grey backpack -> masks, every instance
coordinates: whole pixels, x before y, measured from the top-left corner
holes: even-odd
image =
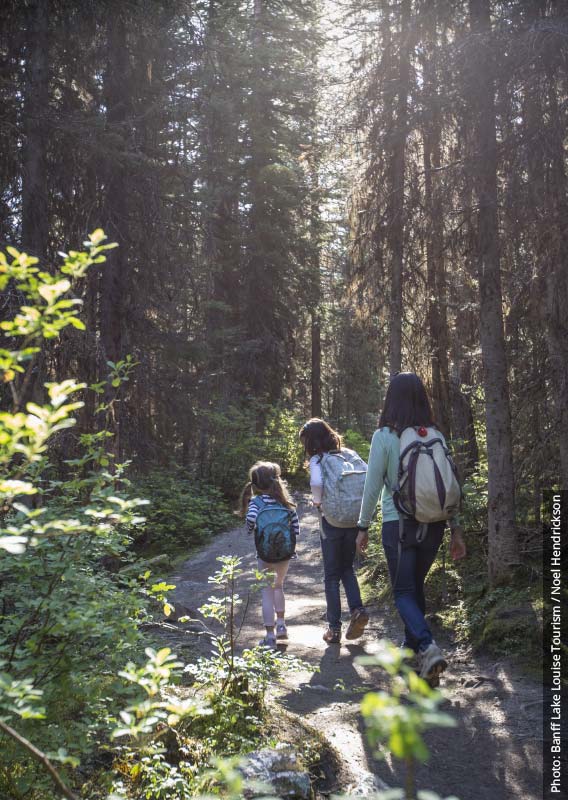
[[[411,517],[424,524],[450,519],[458,513],[462,497],[462,492],[456,469],[443,436],[435,427],[407,427],[400,436],[400,453],[398,483],[393,492],[393,499],[399,513]]]
[[[343,447],[340,452],[325,453],[321,460],[321,465],[323,480],[322,512],[328,522],[337,527],[350,528],[356,526],[359,517],[367,469],[367,463],[354,451]]]

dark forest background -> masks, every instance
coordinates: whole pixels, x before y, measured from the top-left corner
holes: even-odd
[[[428,386],[439,426],[450,440],[464,481],[467,562],[431,570],[428,590],[440,622],[458,643],[539,665],[543,602],[540,575],[542,490],[568,486],[568,14],[564,0],[318,0],[0,0],[0,251],[0,325],[0,524],[0,794],[15,800],[67,796],[45,765],[46,752],[81,797],[188,798],[209,790],[214,758],[251,751],[262,738],[263,697],[276,668],[257,654],[228,680],[222,645],[193,674],[212,712],[205,720],[191,707],[188,735],[171,724],[167,741],[187,748],[162,754],[163,709],[133,698],[155,680],[157,697],[177,672],[173,657],[154,653],[137,672],[150,633],[173,614],[164,574],[195,545],[235,523],[229,508],[257,457],[277,461],[294,487],[308,488],[297,430],[309,416],[323,416],[365,457],[391,374],[416,371]],[[366,590],[385,603],[388,579],[381,548],[371,543],[365,569]],[[223,564],[217,585],[234,589],[234,566]],[[76,390],[65,380],[86,383],[78,406],[66,400]],[[45,275],[14,248],[39,259]],[[117,247],[105,251],[100,228]],[[140,516],[136,496],[151,500]]]
[[[319,3],[281,0],[246,2],[71,2],[2,3],[1,239],[51,263],[59,251],[78,246],[88,231],[100,226],[119,246],[106,265],[80,285],[88,336],[70,330],[37,361],[20,403],[39,395],[46,378],[69,373],[93,385],[128,354],[137,365],[111,414],[116,458],[132,458],[139,468],[174,462],[232,492],[247,466],[233,450],[280,414],[323,415],[339,429],[372,433],[389,372],[414,369],[429,383],[440,425],[461,447],[461,467],[468,475],[487,451],[490,478],[489,528],[501,530],[494,565],[516,559],[515,520],[538,522],[541,487],[568,478],[567,194],[566,190],[567,26],[564,4],[550,0],[443,2],[433,0]],[[9,316],[19,300],[10,290],[2,295],[2,313]],[[82,430],[93,427],[93,394],[82,412]],[[61,460],[74,446],[70,436],[58,442]]]

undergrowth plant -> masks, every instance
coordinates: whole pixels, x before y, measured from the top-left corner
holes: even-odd
[[[104,564],[109,557],[128,564],[133,531],[144,522],[139,509],[146,502],[130,495],[124,464],[117,464],[111,448],[113,433],[106,427],[116,396],[134,365],[131,359],[109,364],[107,377],[90,389],[72,379],[46,382],[43,400],[28,398],[45,341],[56,339],[68,326],[83,332],[85,326],[78,314],[81,302],[73,293],[90,268],[105,261],[105,252],[115,245],[105,243],[104,233],[97,229],[85,243],[86,249],[62,254],[62,265],[45,272],[38,265],[38,260],[12,248],[0,254],[0,291],[9,290],[23,299],[18,313],[0,324],[6,335],[6,346],[0,350],[0,365],[6,410],[0,411],[0,626],[0,797],[34,799],[73,795],[73,785],[82,781],[76,767],[87,762],[107,733],[114,706],[131,693],[117,672],[143,646],[138,624],[148,619],[152,592],[137,576],[106,571]],[[95,412],[100,421],[97,432],[69,438],[85,390],[101,397]],[[56,469],[51,460],[55,445],[63,435],[74,454]]]
[[[133,477],[133,487],[140,496],[152,498],[152,503],[146,512],[146,524],[134,544],[137,553],[145,557],[160,554],[186,554],[192,548],[207,541],[216,533],[234,525],[234,518],[226,500],[219,489],[203,481],[196,480],[188,470],[173,466],[169,468],[154,468],[146,474]]]
[[[363,699],[361,709],[366,726],[369,743],[376,749],[375,754],[380,757],[382,752],[378,745],[382,744],[397,758],[405,762],[406,768],[405,792],[397,795],[407,800],[432,800],[432,793],[417,792],[415,770],[416,762],[425,762],[430,756],[422,734],[431,727],[452,727],[456,724],[453,718],[439,710],[444,695],[429,686],[427,682],[418,676],[404,660],[414,655],[412,651],[399,648],[382,639],[377,655],[359,658],[361,663],[381,665],[390,677],[390,691],[369,693]]]
[[[248,579],[250,592],[259,588],[267,578],[265,573],[255,572],[250,580],[239,557],[221,556],[219,570],[208,579],[216,592],[199,610],[203,618],[203,635],[208,640],[210,655],[184,667],[167,648],[158,651],[147,649],[148,662],[139,669],[132,662],[120,675],[141,690],[137,699],[120,713],[120,721],[113,733],[114,773],[111,796],[115,800],[181,800],[211,792],[230,797],[240,796],[245,783],[238,769],[238,757],[258,746],[262,732],[265,695],[268,687],[283,671],[307,668],[299,660],[263,647],[248,648],[239,653],[237,646],[247,604],[239,593],[239,587]],[[178,685],[180,678],[189,678],[190,686]],[[181,617],[178,623],[195,622],[187,617]]]
[[[57,337],[67,327],[84,330],[73,289],[93,265],[101,264],[109,247],[101,230],[90,235],[85,251],[64,254],[61,267],[42,272],[36,259],[10,248],[7,256],[0,253],[0,290],[11,289],[25,299],[15,318],[1,322],[9,346],[0,350],[0,372],[10,408],[0,413],[0,626],[0,796],[15,800],[50,800],[64,796],[73,800],[79,795],[105,800],[109,791],[116,797],[181,800],[194,795],[205,770],[217,770],[221,784],[228,769],[215,757],[244,752],[258,743],[266,688],[280,671],[300,666],[295,660],[258,647],[237,653],[241,600],[236,587],[244,574],[239,559],[225,558],[211,581],[217,592],[202,609],[204,618],[221,629],[203,628],[211,643],[211,655],[186,671],[168,649],[146,650],[146,663],[138,667],[144,644],[140,626],[152,621],[151,606],[159,603],[167,617],[174,610],[167,597],[172,586],[152,578],[151,571],[137,562],[133,544],[144,521],[139,508],[147,502],[133,496],[125,465],[117,463],[113,432],[114,404],[136,365],[130,357],[107,363],[107,376],[89,388],[70,379],[46,383],[44,402],[29,400],[29,389],[44,341]],[[188,488],[182,500],[188,508],[162,506],[161,530],[157,511],[153,519],[159,537],[178,515],[188,530],[200,529],[199,537],[210,535],[206,520],[221,499],[215,491],[197,493]],[[95,393],[96,431],[69,438],[84,391]],[[297,467],[291,417],[283,446],[290,470]],[[72,456],[55,465],[51,459],[61,435],[67,440],[57,453],[72,452]],[[181,676],[191,679],[190,689],[176,686]],[[252,582],[258,586],[268,576],[257,574]]]
[[[167,758],[174,742],[177,750],[183,747],[183,739],[179,732],[180,725],[187,720],[194,720],[205,717],[212,713],[206,700],[193,697],[180,697],[175,694],[174,687],[184,666],[167,647],[157,651],[146,648],[147,662],[139,668],[131,662],[119,675],[139,689],[140,693],[133,703],[119,713],[120,723],[112,732],[112,739],[117,743],[113,750],[114,758],[113,771],[115,776],[110,791],[109,800],[123,800],[134,797],[155,800],[185,800],[193,796],[192,787],[192,765],[185,762],[179,755],[175,759]]]
[[[280,464],[284,478],[293,480],[300,475],[304,479],[303,468],[304,455],[298,436],[302,421],[298,416],[285,408],[268,406],[252,401],[244,408],[230,405],[225,411],[201,411],[200,425],[206,425],[209,432],[209,449],[203,475],[228,496],[236,497],[245,481],[247,472],[251,465],[259,459],[269,460]],[[265,421],[259,430],[259,418]]]
[[[188,665],[185,669],[198,692],[207,697],[215,717],[205,721],[199,732],[201,740],[213,753],[223,746],[225,754],[237,753],[253,747],[261,727],[265,696],[269,684],[285,671],[304,669],[308,666],[296,658],[265,647],[245,648],[241,653],[237,653],[237,643],[244,622],[251,593],[258,590],[271,577],[270,573],[255,571],[246,602],[237,590],[245,575],[241,558],[233,556],[223,556],[218,559],[221,568],[208,580],[218,591],[198,610],[211,624],[204,623],[204,632],[211,641],[211,655]]]

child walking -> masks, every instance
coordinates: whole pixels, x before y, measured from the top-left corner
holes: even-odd
[[[324,498],[324,460],[336,455],[340,461],[355,459],[364,464],[356,453],[343,447],[340,435],[323,420],[314,417],[302,427],[299,435],[309,461],[310,479],[313,501],[320,515],[321,525],[321,543],[324,571],[324,580],[328,626],[323,635],[324,641],[328,644],[340,644],[342,631],[340,587],[342,583],[351,615],[345,636],[349,640],[360,638],[369,620],[368,614],[363,604],[354,565],[358,532],[355,522],[343,524],[338,520],[329,518],[322,506]],[[356,521],[360,502],[358,501],[355,516]]]
[[[279,464],[259,461],[249,470],[249,480],[242,491],[238,515],[245,517],[248,533],[254,533],[259,570],[272,574],[269,584],[262,589],[262,613],[266,634],[259,645],[275,648],[278,641],[287,640],[288,636],[285,618],[285,605],[284,584],[291,558],[295,557],[295,543],[300,531],[299,520],[294,503],[281,476],[281,470]]]

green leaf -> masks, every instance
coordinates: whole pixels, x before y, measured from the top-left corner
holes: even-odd
[[[0,549],[3,549],[10,553],[18,555],[25,552],[28,541],[28,537],[13,535],[15,536],[4,536],[0,537]]]
[[[53,304],[56,299],[63,294],[68,291],[71,285],[69,279],[63,279],[52,284],[43,284],[38,287],[38,292],[46,301],[49,305]]]

